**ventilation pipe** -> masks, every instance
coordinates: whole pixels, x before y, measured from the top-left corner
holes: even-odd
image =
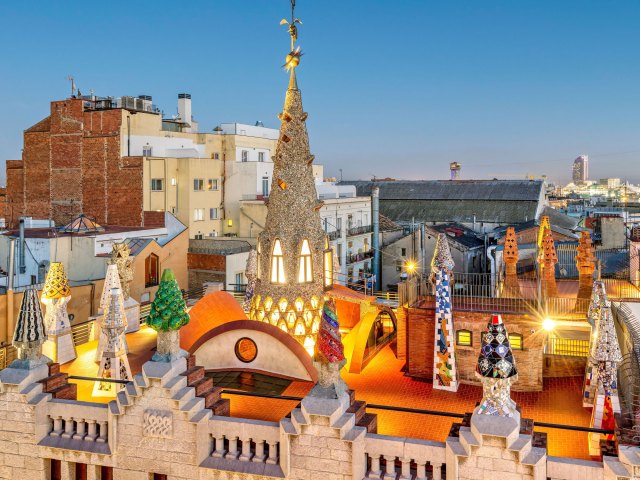
[[[25,248],[25,221],[24,217],[21,217],[19,223],[19,246],[18,244],[19,252],[19,274],[26,274]]]
[[[373,264],[373,273],[375,281],[374,284],[374,291],[381,291],[380,260],[381,262],[379,243],[379,186],[374,186],[372,190],[372,210],[373,232],[372,246],[374,251]]]

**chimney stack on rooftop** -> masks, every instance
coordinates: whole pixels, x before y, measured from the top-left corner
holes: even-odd
[[[182,122],[189,124],[190,125],[182,130],[185,132],[190,132],[194,131],[192,127],[192,121],[193,123],[192,114],[191,95],[187,93],[178,93],[178,114]]]

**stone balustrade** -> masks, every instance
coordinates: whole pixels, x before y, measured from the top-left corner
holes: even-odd
[[[108,406],[104,404],[81,402],[70,400],[52,400],[46,404],[46,434],[38,445],[105,454],[110,454],[109,436]]]
[[[365,478],[390,478],[402,480],[425,480],[429,478],[440,480],[444,478],[442,474],[442,467],[446,462],[445,454],[446,450],[444,442],[439,442],[373,434],[367,434],[365,438],[365,451],[368,467]],[[427,473],[430,465],[432,472],[430,477]],[[398,464],[399,471],[395,470]]]
[[[209,419],[210,456],[201,466],[223,470],[247,472],[260,475],[282,476],[282,471],[280,464],[280,425],[275,422],[222,417],[215,417]]]

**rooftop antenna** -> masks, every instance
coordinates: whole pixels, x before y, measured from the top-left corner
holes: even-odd
[[[70,74],[67,78],[68,81],[70,81],[71,87],[71,97],[73,97],[75,96],[76,86],[74,77],[71,75]]]

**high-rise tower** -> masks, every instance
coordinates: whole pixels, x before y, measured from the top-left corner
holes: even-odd
[[[588,155],[581,155],[575,159],[573,163],[572,174],[573,183],[577,185],[584,184],[588,179]]]
[[[265,228],[257,239],[258,269],[254,295],[252,299],[249,315],[251,319],[268,322],[291,334],[307,348],[312,353],[320,323],[325,287],[332,286],[332,252],[329,248],[328,240],[322,227],[319,210],[323,203],[318,201],[312,170],[313,156],[310,152],[306,124],[307,114],[303,109],[301,95],[295,74],[302,55],[300,47],[296,47],[297,27],[301,22],[294,15],[295,1],[292,1],[292,21],[282,20],[288,27],[291,38],[291,51],[286,58],[285,67],[290,73],[289,85],[286,93],[283,112],[278,115],[281,122],[280,134],[275,156],[272,187],[268,202],[268,210]]]

